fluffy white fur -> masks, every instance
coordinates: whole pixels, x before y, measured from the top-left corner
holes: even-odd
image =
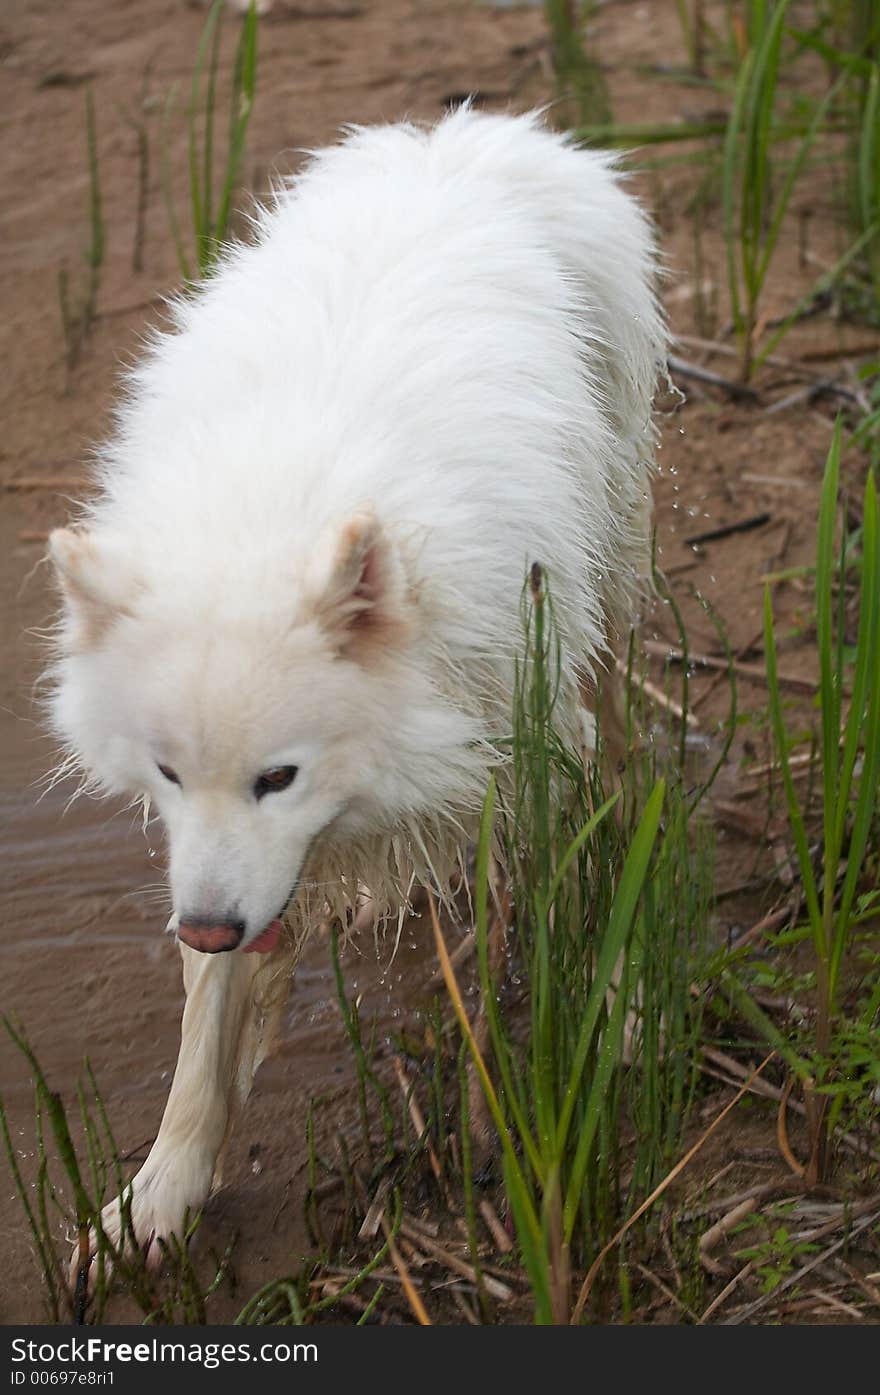
[[[650,229],[608,156],[576,149],[532,116],[511,118],[460,110],[429,131],[408,124],[350,131],[259,213],[254,244],[233,249],[199,294],[176,304],[176,332],[160,335],[131,378],[115,434],[100,456],[100,492],[75,528],[54,533],[51,548],[66,600],[52,716],[56,730],[95,789],[146,795],[167,827],[175,915],[244,921],[247,946],[300,888],[287,918],[296,938],[325,900],[340,913],[365,882],[381,914],[405,897],[413,875],[441,884],[471,828],[510,718],[515,657],[521,652],[520,594],[527,565],[536,560],[548,567],[562,642],[562,721],[572,742],[579,740],[580,690],[629,621],[634,591],[645,561],[654,380],[665,350]],[[242,1097],[269,1031],[254,1032],[254,977],[280,957],[184,952],[188,999],[178,1071],[156,1145],[134,1184],[134,1222],[140,1238],[166,1233],[205,1198],[229,1122],[234,1079]],[[252,785],[264,769],[297,766],[292,786],[256,800]],[[182,783],[170,784],[157,765],[172,767]]]

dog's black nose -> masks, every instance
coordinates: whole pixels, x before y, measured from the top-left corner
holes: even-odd
[[[193,949],[206,953],[226,952],[238,948],[245,931],[245,922],[241,920],[227,921],[204,918],[181,916],[178,932],[178,939]]]

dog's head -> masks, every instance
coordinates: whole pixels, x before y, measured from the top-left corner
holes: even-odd
[[[51,713],[55,729],[95,785],[108,792],[145,795],[160,813],[168,834],[170,887],[181,939],[204,951],[268,946],[316,839],[333,825],[344,832],[374,818],[376,803],[389,803],[387,762],[406,697],[405,657],[413,615],[399,550],[371,514],[362,514],[327,529],[303,559],[215,560],[178,570],[168,557],[150,572],[126,540],[105,530],[56,530],[49,549],[63,594],[64,612]]]

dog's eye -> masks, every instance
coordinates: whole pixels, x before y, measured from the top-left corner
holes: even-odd
[[[157,763],[157,767],[165,779],[174,784],[181,786],[182,782],[176,772],[169,766]]]
[[[299,768],[295,766],[286,766],[267,770],[258,777],[254,785],[254,794],[258,800],[267,794],[286,790],[293,782]]]

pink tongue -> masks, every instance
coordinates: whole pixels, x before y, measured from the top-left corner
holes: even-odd
[[[256,939],[242,949],[244,953],[259,953],[264,954],[272,952],[277,946],[280,940],[282,932],[282,923],[280,919],[274,919]]]

